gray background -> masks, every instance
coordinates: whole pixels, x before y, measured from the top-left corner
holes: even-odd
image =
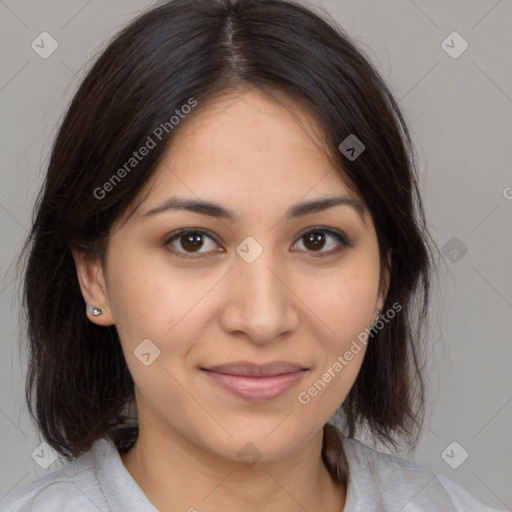
[[[461,1],[423,0],[324,0],[308,4],[325,8],[368,55],[393,90],[414,134],[421,171],[421,186],[431,232],[445,256],[433,302],[430,342],[431,355],[429,416],[416,452],[408,456],[446,475],[484,503],[500,509],[512,510],[512,445],[510,435],[512,423],[511,331],[512,305],[511,238],[512,186],[512,4],[509,0]],[[47,164],[51,144],[63,112],[93,56],[120,27],[153,2],[80,0],[22,1],[0,0],[2,68],[0,79],[1,144],[2,154],[0,204],[1,258],[0,429],[0,497],[63,465],[60,459],[44,470],[31,455],[42,440],[30,422],[24,401],[25,352],[18,353],[18,299],[12,269],[30,224],[31,210]],[[48,59],[42,59],[30,46],[42,31],[49,32],[60,46]],[[451,58],[440,44],[455,30],[470,44],[458,58]],[[455,470],[440,455],[455,440],[470,456]],[[458,446],[448,452],[451,461],[460,461],[462,450]],[[460,41],[447,41],[457,52]]]

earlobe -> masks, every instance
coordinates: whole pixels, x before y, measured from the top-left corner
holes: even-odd
[[[80,288],[86,304],[86,309],[85,313],[90,321],[101,326],[109,326],[115,323],[111,313],[108,294],[101,261],[96,258],[91,258],[80,252],[72,250],[72,254],[74,259]]]

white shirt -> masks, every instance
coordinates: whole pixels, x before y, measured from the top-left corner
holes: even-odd
[[[414,462],[377,451],[354,439],[343,438],[343,444],[349,468],[346,503],[343,512],[498,512],[479,502],[462,488],[441,474]],[[125,467],[119,454],[112,441],[106,438],[97,439],[89,451],[77,459],[17,490],[12,492],[0,502],[0,512],[157,512]]]

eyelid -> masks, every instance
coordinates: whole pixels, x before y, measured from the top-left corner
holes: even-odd
[[[349,237],[342,231],[338,229],[325,226],[311,226],[301,231],[297,236],[293,246],[297,244],[303,236],[309,233],[316,232],[323,232],[338,238],[341,248],[335,249],[328,251],[321,251],[315,254],[315,251],[304,251],[309,255],[315,258],[319,258],[331,256],[337,254],[354,245]],[[163,246],[166,247],[173,241],[186,233],[195,233],[208,236],[218,245],[217,237],[209,231],[203,228],[187,227],[174,231],[164,238]],[[208,256],[213,252],[223,252],[221,251],[210,251],[203,253],[188,253],[168,249],[172,254],[185,259],[197,259]]]
[[[312,232],[318,231],[336,235],[340,237],[345,244],[352,246],[352,243],[348,236],[341,230],[336,228],[332,228],[327,226],[318,225],[316,226],[308,227],[301,231],[297,236],[297,240],[306,234]]]

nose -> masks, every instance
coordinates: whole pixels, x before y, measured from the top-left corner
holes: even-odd
[[[228,334],[250,339],[253,343],[261,345],[266,344],[293,332],[297,328],[298,322],[298,305],[300,301],[293,292],[291,283],[287,283],[287,276],[282,267],[266,255],[265,250],[254,262],[248,263],[242,258],[237,256],[234,265],[226,282],[227,295],[219,314],[222,327]]]

